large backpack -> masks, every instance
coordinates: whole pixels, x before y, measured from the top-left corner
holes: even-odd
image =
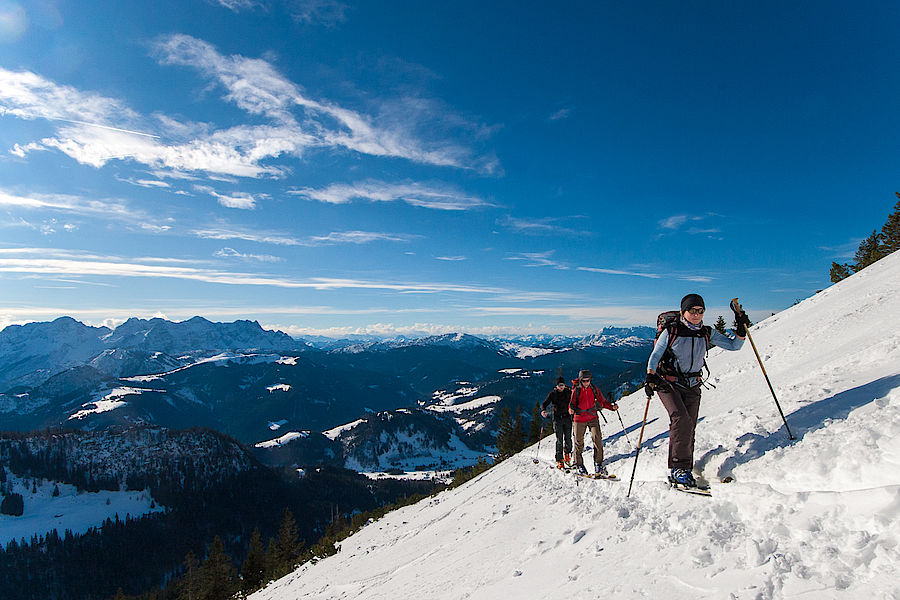
[[[692,337],[704,337],[706,341],[706,349],[707,355],[711,344],[711,327],[704,325],[696,332],[690,331],[683,324],[679,328],[681,312],[675,310],[659,313],[657,320],[657,330],[655,336],[656,341],[664,330],[668,332],[668,343],[662,358],[657,366],[656,371],[663,376],[674,377],[680,383],[684,383],[687,377],[695,374],[682,372],[676,362],[674,353],[671,349],[673,343],[678,336],[684,337],[688,335]],[[704,356],[704,367],[706,367]]]
[[[583,410],[580,409],[577,402],[573,405],[571,401],[580,395],[581,386],[579,386],[579,380],[577,379],[572,380],[572,391],[570,397],[570,405],[574,410],[576,415],[587,413],[593,413],[599,415],[602,408],[599,401],[602,394],[592,381],[589,386],[593,393],[595,399],[595,403],[593,407]]]

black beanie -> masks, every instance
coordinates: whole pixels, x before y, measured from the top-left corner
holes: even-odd
[[[565,383],[565,379],[561,376],[557,378],[556,382],[557,384],[564,383]]]
[[[705,308],[705,304],[703,298],[698,294],[687,294],[681,301],[681,312],[683,313],[689,309],[698,306]]]

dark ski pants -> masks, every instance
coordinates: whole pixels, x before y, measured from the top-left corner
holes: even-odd
[[[593,445],[593,457],[595,465],[602,465],[603,459],[603,455],[602,436],[598,418],[588,422],[574,422],[574,439],[575,461],[576,465],[584,465],[582,455],[584,448],[584,435],[587,429],[590,431]]]
[[[690,470],[693,466],[694,436],[699,413],[701,394],[700,386],[685,389],[674,386],[671,392],[657,390],[658,395],[668,413],[670,421],[669,434],[669,448],[668,465],[670,469],[679,468]]]
[[[556,436],[556,462],[564,460],[564,454],[572,454],[572,434],[573,422],[569,417],[562,419],[554,419],[553,425]]]

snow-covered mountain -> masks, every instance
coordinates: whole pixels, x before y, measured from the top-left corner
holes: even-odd
[[[712,485],[712,499],[670,491],[665,481],[669,420],[656,397],[648,402],[641,391],[618,402],[628,436],[613,418],[604,428],[607,465],[621,481],[589,481],[553,469],[553,439],[528,449],[460,487],[392,513],[342,542],[339,554],[306,565],[251,597],[255,600],[428,598],[432,599],[561,598],[671,599],[900,598],[900,333],[893,325],[900,310],[900,253],[895,253],[811,298],[752,327],[751,332],[796,440],[790,441],[749,342],[740,352],[711,351],[708,360],[716,388],[705,390],[697,432],[695,474]],[[627,494],[645,407],[649,410],[632,493]]]
[[[104,327],[90,327],[69,317],[61,317],[51,322],[9,326],[0,331],[0,392],[16,386],[34,386],[67,369],[88,364],[108,375],[115,376],[158,373],[225,350],[251,352],[297,352],[309,347],[305,342],[295,340],[283,332],[265,330],[256,322],[213,323],[199,316],[179,323],[157,318],[146,320],[131,318],[114,330]]]
[[[636,338],[634,330],[604,330],[586,343],[574,338],[559,346],[482,339],[465,333],[355,344],[329,349],[313,348],[280,332],[263,330],[257,322],[215,323],[197,317],[177,324],[161,319],[130,319],[113,330],[89,327],[69,318],[8,328],[0,332],[0,430],[26,431],[58,426],[94,430],[146,422],[176,429],[198,426],[214,428],[251,445],[281,438],[287,433],[323,431],[375,412],[435,407],[419,416],[401,452],[407,457],[420,456],[428,464],[441,462],[437,455],[450,449],[430,445],[430,431],[443,428],[447,418],[456,422],[454,454],[474,459],[492,445],[495,415],[501,404],[529,415],[534,403],[544,398],[560,368],[570,378],[581,368],[590,368],[607,392],[629,383],[634,377],[624,369],[635,366],[649,351],[649,341]],[[272,465],[277,460],[310,461],[281,464],[349,464],[369,468],[382,462],[412,464],[382,443],[379,460],[361,455],[361,447],[343,439],[343,449],[314,434],[292,442],[274,444],[260,453],[260,459]],[[499,401],[481,410],[454,409],[449,416],[446,398],[468,388]],[[382,428],[377,436],[393,437],[389,422],[375,420],[370,426]]]

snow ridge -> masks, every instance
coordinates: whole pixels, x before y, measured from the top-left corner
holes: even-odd
[[[750,345],[738,352],[711,351],[708,359],[716,388],[705,390],[695,450],[695,474],[712,485],[712,499],[673,493],[665,483],[668,419],[657,399],[652,398],[632,495],[626,498],[635,452],[613,417],[604,428],[606,464],[622,481],[587,481],[553,469],[553,439],[528,449],[460,487],[392,513],[342,542],[339,554],[303,567],[252,596],[253,600],[286,600],[300,597],[382,599],[417,597],[436,599],[557,598],[675,599],[900,598],[900,333],[892,325],[900,311],[900,253],[896,253],[811,298],[753,327],[751,331],[797,441],[789,440]],[[632,443],[637,440],[647,400],[641,392],[619,400],[620,413]]]

